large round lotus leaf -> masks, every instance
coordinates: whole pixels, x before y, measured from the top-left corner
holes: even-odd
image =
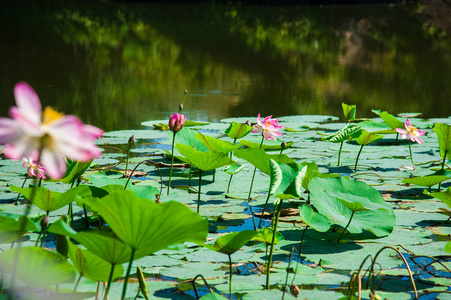
[[[162,204],[157,204],[153,201],[147,199],[139,198],[131,191],[126,190],[107,195],[100,200],[88,199],[84,199],[87,205],[91,207],[101,215],[110,226],[115,234],[125,243],[137,251],[135,259],[152,253],[173,244],[189,241],[203,243],[206,238],[208,230],[208,221],[192,211],[184,205],[176,202],[169,202]]]
[[[72,265],[66,261],[64,257],[58,253],[37,247],[24,247],[22,248],[16,248],[3,251],[0,255],[0,266],[6,271],[10,273],[13,271],[13,266],[16,255],[19,255],[16,268],[16,275],[18,280],[32,287],[47,287],[67,281],[73,281],[75,277],[75,272]]]
[[[352,211],[343,204],[333,193],[338,193],[342,199],[347,195],[354,200],[358,199],[353,196],[365,197],[369,202],[373,203],[379,207],[383,207],[387,210],[380,210],[356,211],[351,222],[347,228],[350,233],[360,233],[364,230],[370,231],[377,236],[385,236],[391,233],[395,225],[395,216],[392,209],[385,201],[377,190],[360,181],[342,178],[314,178],[309,185],[310,195],[312,203],[318,211],[320,213],[329,219],[332,224],[340,225],[344,228],[348,224]]]
[[[240,232],[234,232],[220,237],[216,239],[215,243],[212,245],[203,244],[203,246],[215,251],[229,255],[234,253],[237,251],[248,242],[255,236],[257,235],[257,232],[252,230],[245,230]]]

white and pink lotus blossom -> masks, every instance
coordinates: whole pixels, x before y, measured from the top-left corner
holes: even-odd
[[[0,144],[5,144],[4,153],[7,158],[18,159],[29,156],[33,153],[41,153],[38,160],[42,165],[49,176],[56,179],[61,178],[66,168],[65,158],[85,162],[102,155],[101,151],[94,143],[95,139],[103,135],[103,130],[93,126],[84,124],[75,116],[62,114],[49,107],[42,112],[41,103],[34,89],[25,82],[19,82],[14,89],[14,93],[17,106],[11,107],[9,111],[11,118],[0,118]]]
[[[262,122],[260,114],[258,114],[257,121],[257,125],[255,125],[253,130],[250,132],[257,133],[262,132],[263,137],[267,140],[272,140],[276,141],[275,135],[276,136],[281,137],[283,134],[277,131],[286,127],[279,125],[278,124],[278,119],[271,119],[272,115],[266,117]]]
[[[394,130],[400,134],[401,134],[402,139],[409,139],[409,137],[412,142],[416,142],[420,144],[423,144],[423,140],[419,137],[424,136],[425,132],[412,126],[410,120],[407,118],[404,125],[405,125],[405,129],[397,128]]]
[[[23,167],[27,168],[28,176],[31,177],[35,177],[39,179],[44,179],[46,178],[45,174],[45,170],[41,163],[38,162],[38,155],[35,151],[27,158],[22,158],[22,163]]]

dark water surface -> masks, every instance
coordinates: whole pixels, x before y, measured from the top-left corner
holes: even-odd
[[[352,6],[256,6],[212,4],[176,4],[117,3],[90,1],[0,1],[0,116],[6,116],[9,107],[14,104],[13,87],[18,80],[27,81],[36,89],[44,105],[50,105],[63,112],[77,115],[87,122],[109,130],[140,128],[143,121],[166,118],[177,110],[185,89],[189,91],[185,103],[188,119],[215,121],[228,117],[265,115],[320,114],[342,115],[341,102],[358,105],[357,117],[375,117],[371,109],[387,110],[392,113],[422,112],[424,117],[448,117],[451,113],[451,43],[449,35],[427,17],[424,6],[374,5]]]

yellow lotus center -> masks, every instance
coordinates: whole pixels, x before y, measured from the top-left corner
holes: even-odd
[[[50,107],[46,107],[44,110],[43,115],[42,122],[44,125],[48,125],[61,118],[65,115],[64,114],[57,111]]]
[[[268,128],[270,125],[270,123],[269,122],[265,122],[265,123]]]
[[[415,135],[417,134],[417,130],[416,128],[412,126],[408,126],[406,129],[408,130],[406,131],[412,134]]]

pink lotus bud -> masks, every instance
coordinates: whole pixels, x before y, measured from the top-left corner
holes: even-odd
[[[169,122],[169,129],[175,133],[181,130],[185,124],[186,118],[183,114],[177,113],[173,114],[175,115],[171,115]]]
[[[129,138],[128,142],[128,146],[129,148],[133,146],[135,143],[135,135],[133,135]]]

